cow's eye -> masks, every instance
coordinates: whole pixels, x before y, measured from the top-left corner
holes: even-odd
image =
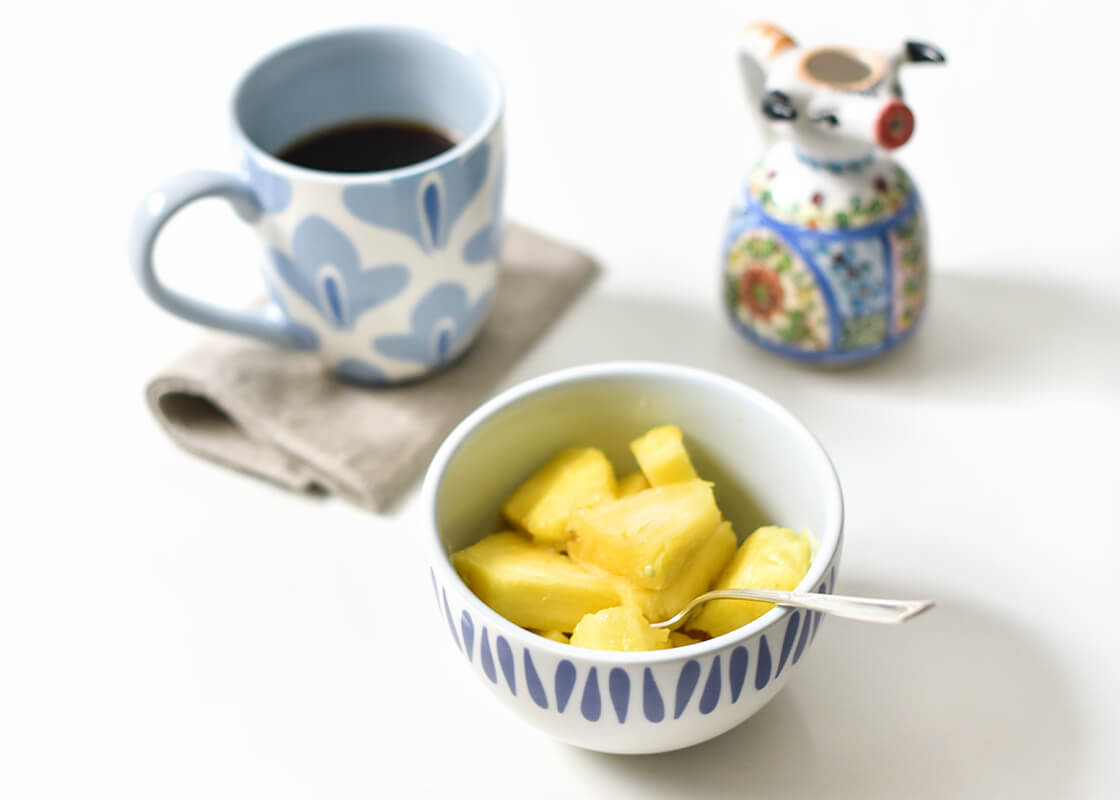
[[[828,110],[811,113],[809,118],[811,122],[826,124],[831,127],[837,127],[839,124],[839,119],[835,113]]]

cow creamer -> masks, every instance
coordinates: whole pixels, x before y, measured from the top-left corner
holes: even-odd
[[[749,105],[756,113],[769,147],[751,171],[728,220],[723,249],[725,301],[734,325],[750,340],[776,353],[822,364],[852,363],[879,355],[911,335],[922,317],[927,285],[927,231],[920,198],[906,171],[882,153],[903,146],[914,132],[914,115],[904,101],[898,72],[905,63],[944,63],[942,52],[930,45],[910,40],[891,53],[856,47],[799,47],[790,36],[769,23],[748,24],[739,51]]]

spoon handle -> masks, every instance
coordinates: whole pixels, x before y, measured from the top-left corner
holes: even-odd
[[[698,604],[717,599],[741,599],[768,602],[778,605],[810,610],[850,619],[867,622],[894,624],[903,622],[929,609],[935,604],[931,601],[904,601],[825,594],[758,589],[726,589],[712,591],[696,597],[682,612],[671,619],[654,625],[654,627],[671,627],[685,618]]]

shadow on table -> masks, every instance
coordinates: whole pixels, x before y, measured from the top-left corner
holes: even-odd
[[[978,398],[1001,397],[1028,391],[1038,383],[1060,379],[1088,381],[1090,386],[1102,389],[1112,378],[1106,374],[1105,365],[1114,363],[1116,342],[1120,340],[1120,304],[1117,299],[1094,295],[1057,284],[1009,280],[991,276],[954,273],[935,276],[928,318],[912,342],[881,360],[836,375],[839,381],[864,381],[887,388],[906,388],[916,380],[937,379],[950,381]]]
[[[886,395],[921,390],[924,395],[974,400],[1010,399],[1030,390],[1043,379],[1078,381],[1085,389],[1107,391],[1107,364],[1114,363],[1116,342],[1120,340],[1120,305],[1116,301],[1049,284],[962,273],[934,275],[931,304],[921,330],[908,342],[875,362],[833,370],[799,364],[760,350],[732,331],[715,296],[708,304],[686,304],[666,298],[616,294],[606,291],[591,294],[573,309],[557,331],[530,357],[527,375],[575,364],[618,359],[647,359],[682,363],[713,370],[750,383],[780,399],[807,387],[819,386],[825,377],[833,388],[854,387]]]
[[[677,752],[646,756],[613,756],[581,751],[578,758],[608,783],[623,783],[638,796],[849,797],[1075,796],[1079,729],[1068,688],[1047,648],[1026,630],[981,609],[948,599],[923,617],[897,629],[830,619],[791,685],[745,724],[707,743]],[[845,593],[887,596],[906,595],[903,587],[844,580]]]

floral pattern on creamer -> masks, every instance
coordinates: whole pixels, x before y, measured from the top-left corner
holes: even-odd
[[[917,208],[910,217],[888,234],[891,251],[891,259],[894,266],[893,283],[893,309],[892,330],[897,334],[905,333],[918,321],[925,302],[927,279],[926,251],[925,242],[926,235],[923,216]]]
[[[827,309],[815,280],[801,259],[772,231],[759,227],[743,233],[731,243],[726,257],[725,288],[728,307],[736,318],[761,338],[789,347],[810,352],[827,350],[831,344]]]
[[[801,239],[802,249],[816,265],[820,273],[831,284],[839,313],[844,317],[865,315],[885,310],[888,304],[889,292],[885,249],[881,240],[876,237],[857,238],[846,241],[824,241],[818,237],[806,236]]]
[[[841,351],[857,350],[881,345],[885,340],[887,332],[887,315],[885,311],[880,311],[862,316],[843,319],[839,345]]]
[[[802,200],[788,205],[777,205],[770,184],[780,178],[780,174],[761,160],[753,167],[748,180],[750,193],[768,215],[780,221],[812,230],[843,230],[863,227],[888,217],[904,206],[914,188],[905,171],[896,165],[880,169],[868,168],[866,194],[841,198],[825,196],[823,192],[815,192]]]

